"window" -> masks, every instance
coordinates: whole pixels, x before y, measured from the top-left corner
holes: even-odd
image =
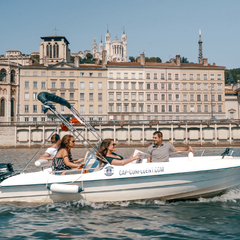
[[[128,104],[124,104],[124,111],[127,112],[128,112]]]
[[[168,94],[168,100],[171,101],[172,101],[172,94]]]
[[[25,122],[28,122],[29,120],[29,118],[27,117],[25,117]]]
[[[147,101],[150,101],[151,99],[151,94],[147,94]]]
[[[24,111],[25,113],[29,113],[29,105],[25,105],[24,107]]]
[[[65,71],[61,71],[60,74],[60,76],[65,76]]]
[[[132,73],[131,75],[131,79],[135,79],[135,73]]]
[[[139,101],[143,101],[143,93],[139,93]]]
[[[128,100],[129,98],[129,93],[124,93],[124,100]]]
[[[183,112],[185,112],[186,114],[187,110],[187,105],[183,105]]]
[[[113,73],[111,71],[109,74],[109,79],[113,79]]]
[[[25,89],[29,89],[29,81],[25,81]]]
[[[143,79],[143,73],[139,73],[139,79]]]
[[[218,112],[222,112],[222,105],[218,105]]]
[[[201,84],[199,83],[197,83],[197,90],[201,90]]]
[[[198,104],[197,107],[197,112],[201,112],[201,105]]]
[[[207,74],[204,74],[204,80],[207,80]]]
[[[117,101],[121,101],[121,93],[117,93]]]
[[[126,89],[128,89],[128,85],[129,83],[128,82],[124,82],[124,89],[128,90]]]
[[[28,101],[29,99],[29,92],[25,92],[24,96],[24,100]]]
[[[190,74],[190,80],[193,80],[193,74]]]
[[[117,86],[117,89],[120,90],[121,88],[121,82],[116,82]]]
[[[33,113],[37,113],[37,105],[33,105]]]
[[[80,72],[80,76],[84,76],[84,72]]]
[[[191,104],[190,107],[190,112],[194,112],[194,105]]]
[[[175,94],[175,100],[178,101],[180,100],[180,98],[179,94]]]
[[[121,77],[121,73],[117,73],[117,79],[120,79]]]
[[[60,84],[60,88],[63,89],[65,88],[65,82],[61,82]]]
[[[80,89],[83,90],[85,89],[85,83],[84,82],[80,82]]]
[[[188,79],[186,78],[186,74],[183,74],[182,77],[183,81],[184,80]]]
[[[74,82],[70,82],[70,89],[74,89]]]
[[[56,82],[52,82],[52,89],[55,89],[56,87]]]
[[[158,112],[158,105],[154,105],[154,112]]]
[[[183,94],[183,101],[187,101],[187,94]]]
[[[41,71],[41,76],[46,76],[46,71]]]
[[[163,83],[161,83],[161,90],[165,90],[165,84]]]
[[[38,86],[37,82],[38,83],[37,81],[33,81],[33,89],[37,89],[38,88],[37,84]]]
[[[132,101],[136,101],[136,93],[132,93],[131,95]]]
[[[208,112],[208,105],[206,103],[204,106],[204,112]]]
[[[25,76],[29,76],[30,74],[30,72],[29,71],[25,71]]]
[[[98,72],[98,77],[102,77],[102,73],[100,72]]]
[[[84,101],[85,99],[85,94],[84,93],[80,93],[80,101]]]
[[[216,105],[214,103],[212,106],[212,111],[215,112],[216,112]]]
[[[208,90],[208,84],[204,84],[204,90]]]
[[[37,71],[33,71],[33,76],[38,76],[38,72]]]
[[[183,83],[183,90],[187,90],[187,83]]]
[[[92,77],[93,76],[93,72],[89,72],[89,76]]]
[[[102,93],[98,93],[98,101],[102,101],[103,100]]]
[[[200,74],[197,74],[197,80],[200,80]]]
[[[46,83],[47,82],[43,81],[41,83],[41,89],[46,89]]]
[[[154,90],[157,90],[158,88],[158,84],[156,83],[154,83]]]
[[[102,113],[103,112],[103,108],[102,105],[98,105],[98,113]]]
[[[143,112],[143,105],[139,105],[139,112]]]
[[[122,112],[122,108],[121,104],[117,104],[117,112]]]
[[[179,112],[180,110],[180,109],[179,105],[176,105],[175,108],[176,108],[176,112]]]
[[[161,112],[165,112],[165,105],[161,105]]]
[[[204,101],[208,101],[208,94],[204,94]]]
[[[217,84],[217,88],[218,90],[222,90],[222,84]]]
[[[172,105],[169,105],[168,108],[168,112],[172,112]]]
[[[194,84],[192,83],[190,83],[190,90],[194,90]]]
[[[170,83],[168,83],[168,90],[172,90],[172,84]]]
[[[214,80],[214,74],[211,74],[210,76],[210,80]]]
[[[44,122],[45,122],[45,117],[41,117],[41,121]]]
[[[51,76],[56,76],[56,71],[52,71],[51,74]]]
[[[222,95],[219,94],[218,97],[218,101],[222,101]]]
[[[109,82],[109,89],[115,89],[113,88],[114,84],[113,86],[114,82]]]
[[[143,90],[143,83],[141,81],[139,84],[139,89],[142,90]]]
[[[154,73],[154,79],[157,79],[157,73]]]
[[[199,94],[197,94],[197,101],[201,101],[201,95]]]
[[[211,90],[215,90],[215,88],[214,84],[211,84]]]
[[[61,92],[63,93],[60,93],[60,96],[65,99],[65,93]]]
[[[211,94],[211,101],[215,101],[215,95],[213,94]]]
[[[175,74],[175,80],[179,80],[179,74]]]
[[[93,82],[89,82],[89,89],[91,90],[95,89],[94,88]]]
[[[69,98],[70,100],[74,100],[74,93],[70,93]]]
[[[74,72],[72,71],[71,70],[69,74],[72,78],[74,76]]]
[[[136,112],[136,104],[132,104],[132,112]]]
[[[128,73],[124,73],[124,79],[128,79]]]
[[[175,90],[179,90],[179,84],[177,83],[175,83]]]
[[[61,105],[61,108],[60,110],[63,114],[65,111],[65,106]]]
[[[150,87],[150,83],[147,83],[147,88],[149,91]]]
[[[89,105],[89,113],[94,113],[93,105]]]
[[[110,92],[109,95],[109,100],[112,101],[114,100],[114,93]]]
[[[94,100],[93,97],[93,93],[89,93],[89,101],[93,101]]]
[[[85,105],[80,105],[80,113],[85,113]]]
[[[98,82],[98,89],[101,90],[103,89],[103,83],[102,82]]]
[[[161,100],[165,101],[165,94],[161,94]]]
[[[150,79],[150,73],[147,73],[146,75],[146,79]]]
[[[222,80],[221,74],[217,74],[217,80]]]
[[[157,101],[158,99],[158,94],[154,94],[154,101]]]
[[[172,80],[171,73],[168,73],[168,80]]]
[[[147,105],[147,112],[151,112],[151,105]]]
[[[161,73],[161,80],[165,80],[164,73]]]
[[[33,99],[34,101],[37,100],[37,92],[33,92]]]
[[[136,83],[134,82],[131,83],[132,87],[132,90],[136,90]]]

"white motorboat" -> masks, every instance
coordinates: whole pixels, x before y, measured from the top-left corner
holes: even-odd
[[[229,156],[222,157],[220,156],[211,156],[206,157],[195,157],[191,160],[187,157],[183,157],[171,158],[169,162],[155,163],[146,163],[128,164],[124,166],[117,166],[107,165],[102,169],[96,172],[84,174],[82,170],[74,171],[69,170],[66,175],[60,175],[53,172],[51,168],[46,168],[36,172],[19,174],[8,178],[1,182],[0,193],[0,202],[28,202],[41,203],[58,202],[72,200],[79,200],[84,199],[91,202],[105,202],[135,200],[146,199],[161,199],[165,200],[178,199],[189,199],[201,197],[211,197],[221,193],[229,189],[240,185],[240,158]]]
[[[24,170],[19,174],[15,174],[12,168],[11,164],[0,164],[0,202],[22,202],[45,203],[84,199],[91,202],[104,202],[155,199],[171,200],[172,199],[189,199],[201,197],[210,197],[221,193],[231,188],[237,187],[240,183],[240,157],[233,157],[230,153],[230,149],[226,149],[225,153],[220,156],[195,157],[191,156],[185,157],[170,158],[170,162],[148,163],[143,159],[140,164],[139,161],[122,166],[115,166],[107,164],[97,171],[84,173],[88,167],[86,163],[86,169],[74,170],[65,170],[63,174],[53,171],[47,160],[37,160],[34,164],[42,169],[36,172],[25,173]],[[38,94],[38,99],[44,104],[46,112],[48,110],[52,111],[72,133],[89,151],[91,156],[96,155],[97,149],[86,140],[83,135],[79,132],[60,114],[56,110],[54,106],[48,101],[52,101],[68,107],[78,121],[86,127],[88,131],[94,135],[100,142],[101,138],[92,126],[88,124],[82,116],[65,100],[57,96],[45,92]],[[90,160],[87,154],[85,159]]]

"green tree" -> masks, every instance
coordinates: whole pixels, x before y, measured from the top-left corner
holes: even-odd
[[[186,59],[188,58],[185,58],[184,56],[180,58],[180,62],[183,63],[188,63],[190,62]]]
[[[132,56],[129,57],[130,62],[136,62],[136,59]]]

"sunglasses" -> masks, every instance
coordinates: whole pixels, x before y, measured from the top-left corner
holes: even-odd
[[[116,143],[114,143],[111,145],[116,146]]]
[[[75,143],[75,140],[71,141],[71,142]]]

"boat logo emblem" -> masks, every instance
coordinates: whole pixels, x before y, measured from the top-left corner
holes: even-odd
[[[107,176],[112,176],[114,173],[114,167],[110,166],[107,166],[104,170],[104,174]]]

